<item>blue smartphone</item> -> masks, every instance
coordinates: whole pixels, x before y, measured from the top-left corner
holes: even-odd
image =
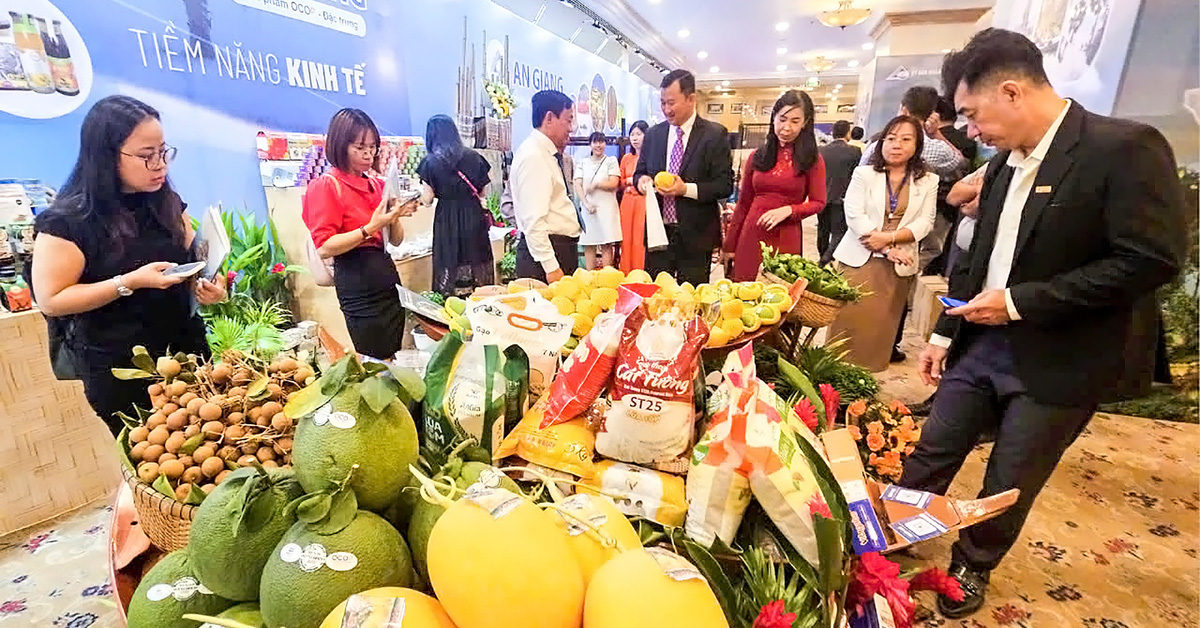
[[[955,299],[944,296],[939,296],[938,299],[946,308],[954,308],[961,307],[967,305],[967,302],[960,300]]]

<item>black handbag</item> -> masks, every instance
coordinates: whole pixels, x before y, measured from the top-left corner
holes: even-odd
[[[78,356],[70,347],[70,339],[73,335],[74,327],[74,320],[70,317],[46,317],[48,333],[49,355],[53,372],[56,378],[61,381],[71,381],[80,379],[82,370]]]

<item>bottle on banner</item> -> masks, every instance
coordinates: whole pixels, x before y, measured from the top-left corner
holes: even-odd
[[[16,44],[14,29],[16,20],[4,20],[0,17],[0,91],[9,90],[29,90],[30,86],[25,74],[22,64],[20,51]],[[15,17],[14,12],[9,15]]]
[[[62,23],[58,20],[53,20],[53,34],[46,30],[46,25],[44,20],[39,19],[44,41],[48,42],[47,48],[55,89],[61,94],[68,96],[74,96],[80,93],[79,85],[71,53],[62,29]]]
[[[50,94],[55,92],[50,68],[43,41],[34,23],[32,14],[25,14],[24,18],[13,12],[9,12],[14,19],[13,25],[16,44],[21,54],[23,69],[28,78],[32,90],[37,93]]]

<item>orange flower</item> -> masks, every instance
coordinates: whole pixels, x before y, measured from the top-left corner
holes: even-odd
[[[903,424],[892,433],[898,445],[901,446],[915,442],[920,438],[920,429],[912,426],[911,423],[907,426]]]
[[[884,421],[889,421],[892,419],[892,415],[886,410],[881,410],[880,413],[881,419]]]
[[[847,413],[848,417],[855,418],[862,416],[867,411],[867,405],[866,400],[860,399],[855,401],[848,406]]]
[[[911,416],[904,416],[900,423],[901,427],[911,429],[915,427],[915,424]]]
[[[879,421],[873,421],[867,424],[867,428],[869,433],[881,436],[883,435],[884,425]]]
[[[873,432],[867,435],[866,442],[870,451],[878,451],[886,444],[882,436]]]
[[[899,451],[891,450],[884,453],[884,463],[889,466],[894,466],[899,467],[902,463]]]
[[[895,414],[906,415],[910,415],[911,411],[901,402],[895,399],[890,405],[891,411]]]
[[[915,446],[910,444],[905,449],[905,454],[906,456],[910,456],[913,454],[915,450]]]
[[[863,437],[861,431],[857,425],[852,424],[848,426],[848,430],[851,435],[855,441],[861,441]]]

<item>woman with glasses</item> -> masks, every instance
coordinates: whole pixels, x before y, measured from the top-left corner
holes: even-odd
[[[398,220],[415,212],[416,200],[402,205],[394,198],[384,198],[384,183],[372,173],[379,173],[380,135],[373,121],[362,110],[346,108],[336,113],[331,120],[326,137],[326,156],[334,168],[307,186],[301,214],[320,257],[334,260],[334,286],[355,350],[365,355],[379,359],[390,359],[400,350],[404,326],[404,314],[396,287],[400,282],[395,263],[385,249],[385,237],[395,246],[404,240],[403,226]]]
[[[433,290],[445,296],[467,296],[477,287],[495,283],[495,268],[489,234],[490,216],[481,203],[484,188],[489,184],[491,166],[480,154],[463,146],[456,123],[447,116],[438,114],[427,122],[426,139],[428,154],[416,170],[423,184],[422,202],[428,206],[438,199],[433,221]]]
[[[55,357],[57,375],[81,379],[88,402],[116,435],[123,427],[115,412],[130,412],[133,405],[149,406],[145,382],[116,380],[110,369],[129,366],[132,346],[143,344],[152,355],[165,355],[168,351],[207,354],[204,325],[193,309],[193,299],[205,306],[226,298],[224,278],[190,280],[162,273],[175,265],[196,261],[192,246],[195,234],[185,213],[186,205],[171,187],[166,175],[176,150],[165,143],[158,112],[145,103],[125,96],[111,96],[98,101],[84,118],[78,160],[52,207],[36,216],[34,252],[30,276],[39,307],[47,317],[51,338],[61,343]]]

